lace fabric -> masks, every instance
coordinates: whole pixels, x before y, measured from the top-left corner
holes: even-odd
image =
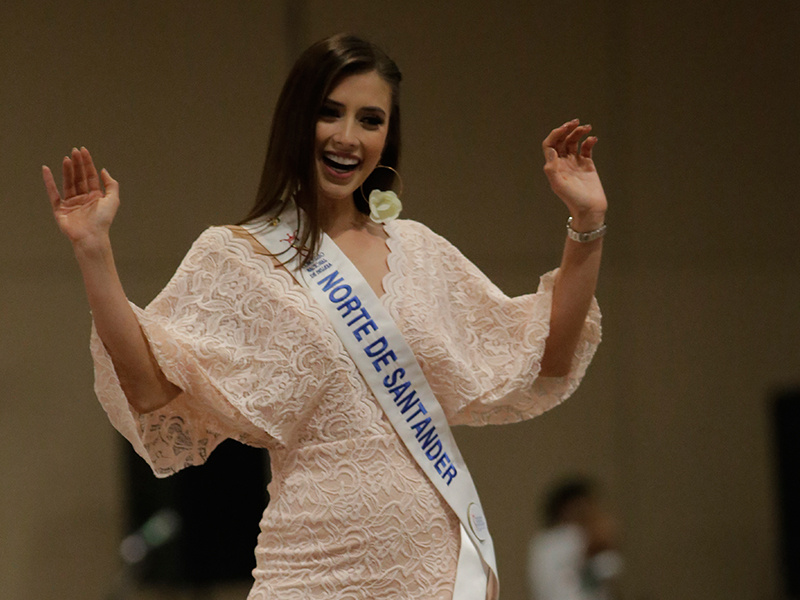
[[[94,331],[91,346],[95,361],[96,391],[113,424],[161,477],[203,462],[222,440],[232,438],[269,449],[272,465],[271,501],[262,518],[252,599],[282,598],[450,598],[460,540],[457,520],[402,445],[322,312],[305,290],[226,227],[212,227],[199,237],[169,283],[146,309],[134,308],[155,355],[167,378],[184,391],[177,399],[159,411],[139,416],[127,405],[110,359]],[[536,416],[569,396],[575,390],[600,340],[599,310],[593,302],[569,376],[561,378],[537,378],[548,330],[553,274],[543,276],[537,293],[509,299],[449,243],[419,223],[403,220],[388,223],[389,273],[384,280],[384,303],[415,353],[451,424],[477,425],[512,422]]]

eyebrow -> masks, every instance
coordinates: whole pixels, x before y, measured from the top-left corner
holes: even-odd
[[[376,106],[367,106],[362,108],[363,111],[375,112],[380,113],[385,116],[386,112],[383,108]],[[340,108],[344,107],[344,104],[336,101],[326,97],[324,104],[332,105]]]

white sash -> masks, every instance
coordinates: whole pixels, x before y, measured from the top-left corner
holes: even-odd
[[[323,234],[319,253],[307,266],[300,268],[300,256],[293,246],[298,229],[296,208],[291,202],[277,218],[260,220],[244,226],[269,252],[277,257],[300,284],[304,286],[326,311],[337,334],[412,456],[461,521],[461,547],[454,590],[454,600],[493,600],[497,598],[497,573],[492,542],[474,483],[456,445],[445,416],[411,350],[386,309],[361,274],[328,236]]]

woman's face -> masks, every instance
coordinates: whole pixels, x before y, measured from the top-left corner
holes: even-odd
[[[317,171],[319,200],[334,200],[351,199],[353,194],[362,184],[380,160],[386,140],[391,107],[391,88],[376,71],[345,77],[328,95],[321,110],[316,126],[315,162]]]

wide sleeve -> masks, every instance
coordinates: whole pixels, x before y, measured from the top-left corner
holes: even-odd
[[[294,391],[285,384],[291,351],[286,341],[273,343],[272,335],[282,335],[272,325],[281,315],[280,295],[272,292],[263,272],[246,263],[231,241],[231,235],[226,228],[210,228],[199,237],[164,290],[144,309],[132,305],[155,358],[167,378],[183,392],[164,408],[145,414],[138,414],[130,407],[122,390],[111,359],[93,327],[91,349],[95,367],[95,391],[112,424],[125,436],[158,476],[167,476],[185,467],[202,463],[216,446],[228,437],[263,448],[284,442],[292,434],[297,418],[302,415],[302,407],[282,406],[282,400]]]
[[[403,312],[408,338],[429,381],[451,424],[483,425],[514,422],[534,417],[560,403],[574,392],[583,377],[601,339],[600,312],[596,300],[592,301],[573,359],[570,372],[565,377],[540,377],[539,373],[549,328],[555,270],[541,277],[536,293],[509,298],[450,243],[418,223],[405,222],[401,228],[406,256],[407,306]]]

